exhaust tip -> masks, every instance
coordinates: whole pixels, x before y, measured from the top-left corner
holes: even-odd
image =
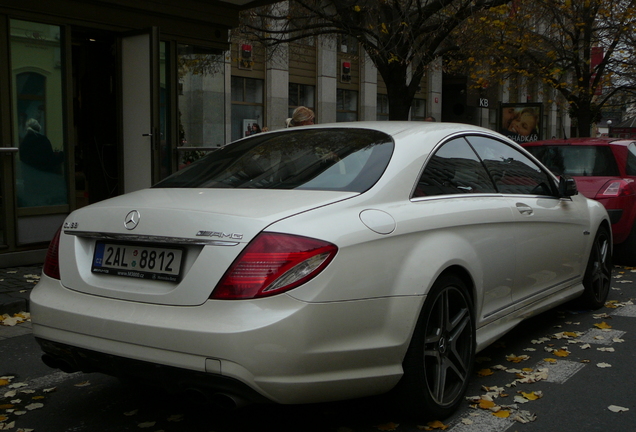
[[[41,358],[44,364],[51,368],[60,370],[67,373],[71,373],[78,372],[80,369],[69,362],[65,360],[58,358],[52,356],[48,354],[43,354]]]

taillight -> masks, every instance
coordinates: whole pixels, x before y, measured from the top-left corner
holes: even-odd
[[[313,278],[323,270],[334,257],[338,249],[335,245],[321,240],[292,235],[275,233],[261,233],[249,244],[228,270],[211,294],[210,299],[247,299],[265,297],[287,291],[300,285]]]
[[[60,227],[55,234],[49,245],[45,258],[45,261],[43,267],[43,273],[48,276],[55,279],[60,279],[59,264],[59,242],[61,230],[62,228]]]
[[[633,195],[634,193],[633,184],[633,180],[629,179],[622,179],[620,180],[612,180],[606,183],[599,191],[596,198],[601,198],[611,196],[615,197]]]

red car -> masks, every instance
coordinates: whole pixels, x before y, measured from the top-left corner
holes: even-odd
[[[636,263],[636,140],[609,138],[572,138],[570,139],[554,139],[521,144],[530,152],[557,175],[566,175],[575,178],[578,189],[584,196],[601,202],[606,208],[611,220],[616,257],[621,261],[632,264]]]

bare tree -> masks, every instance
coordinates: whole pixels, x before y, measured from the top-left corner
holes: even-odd
[[[297,41],[311,36],[330,35],[349,35],[358,41],[376,66],[386,85],[389,104],[389,119],[394,120],[408,120],[410,106],[428,66],[436,59],[455,47],[445,43],[448,35],[470,16],[482,10],[506,3],[510,0],[290,0],[286,8],[278,4],[249,10],[242,14],[240,31],[258,40],[268,46]]]
[[[601,110],[618,100],[624,101],[636,89],[634,49],[634,38],[636,17],[635,0],[515,0],[512,5],[492,10],[467,20],[462,28],[454,34],[455,41],[461,48],[461,55],[455,55],[454,60],[447,62],[448,67],[471,72],[477,83],[522,76],[528,81],[537,81],[548,85],[560,93],[569,105],[569,113],[578,128],[578,135],[584,137],[590,136],[591,125],[601,119]]]

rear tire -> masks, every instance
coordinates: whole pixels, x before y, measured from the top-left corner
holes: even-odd
[[[583,294],[577,301],[582,308],[595,310],[601,308],[605,304],[610,290],[612,266],[611,241],[609,230],[602,226],[600,226],[594,241],[586,269],[583,284],[585,288]]]
[[[450,274],[441,276],[434,284],[424,304],[403,364],[404,375],[395,390],[399,409],[412,416],[439,419],[446,418],[456,410],[462,401],[467,388],[474,361],[475,351],[475,325],[473,304],[463,280],[454,275]]]

